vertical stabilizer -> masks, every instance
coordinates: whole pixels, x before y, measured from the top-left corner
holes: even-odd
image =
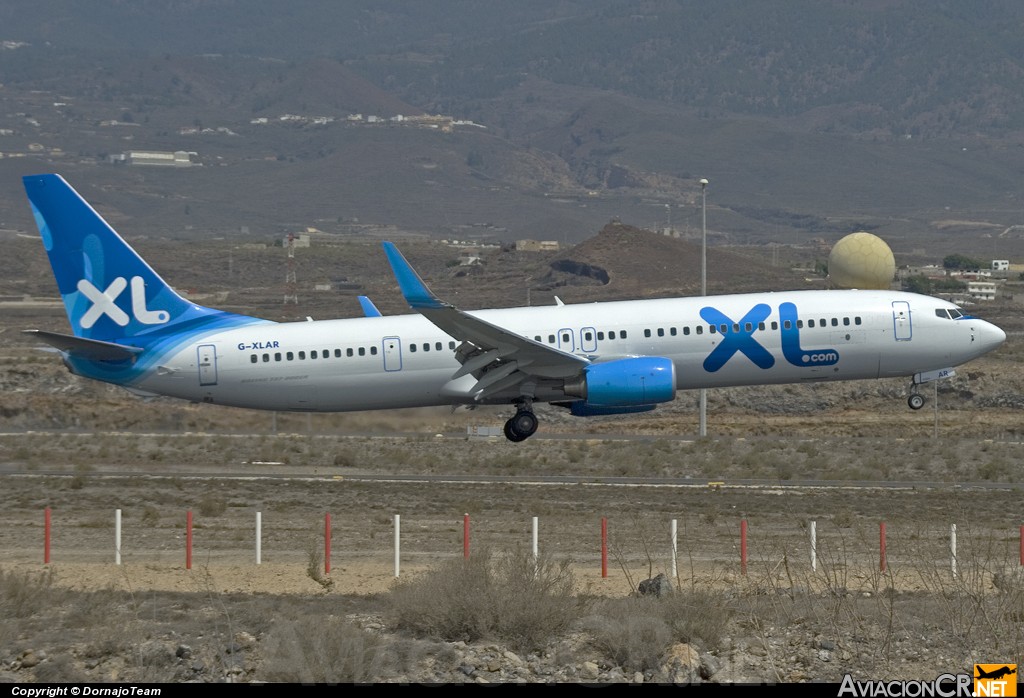
[[[23,176],[24,186],[59,288],[73,332],[76,336],[96,340],[114,342],[131,339],[135,343],[145,343],[146,337],[217,327],[247,324],[261,321],[196,305],[183,298],[166,283],[61,176],[54,174]]]

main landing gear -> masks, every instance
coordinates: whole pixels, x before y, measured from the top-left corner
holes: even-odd
[[[908,398],[907,403],[911,410],[919,410],[925,405],[925,399],[923,396],[916,392],[916,386],[914,387]]]
[[[516,442],[520,442],[530,437],[536,432],[539,423],[537,418],[528,403],[524,403],[518,405],[516,414],[508,420],[504,426],[504,434],[509,441]]]

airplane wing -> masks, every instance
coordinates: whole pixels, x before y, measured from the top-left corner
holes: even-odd
[[[455,355],[463,365],[452,375],[453,380],[471,374],[479,379],[472,391],[477,401],[536,378],[568,378],[578,375],[584,367],[591,363],[588,359],[556,349],[481,319],[440,300],[431,292],[420,277],[391,242],[384,242],[383,246],[404,297],[412,309],[416,310],[443,331],[462,342]]]
[[[366,296],[361,295],[357,298],[366,317],[381,317],[382,313],[378,310],[371,300]]]
[[[117,361],[134,360],[137,354],[141,353],[142,349],[98,340],[94,340],[58,333],[40,330],[23,330],[24,334],[31,335],[61,351],[88,359],[99,361]]]

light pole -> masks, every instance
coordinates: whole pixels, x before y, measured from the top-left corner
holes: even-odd
[[[700,180],[701,189],[702,209],[702,239],[701,262],[701,296],[707,296],[706,277],[707,270],[706,249],[707,242],[706,237],[706,188],[709,182],[705,177]],[[706,389],[701,387],[699,397],[699,437],[705,437],[707,432],[706,423]]]

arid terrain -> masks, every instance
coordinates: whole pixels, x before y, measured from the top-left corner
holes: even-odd
[[[856,678],[933,678],[942,673],[968,671],[974,662],[1023,662],[1024,585],[1020,581],[1020,414],[1019,336],[1012,329],[1007,346],[967,367],[937,391],[939,409],[907,410],[903,381],[720,390],[709,393],[708,437],[698,438],[694,395],[640,418],[579,420],[545,408],[538,436],[517,445],[498,437],[469,437],[470,428],[500,426],[502,410],[430,410],[342,415],[267,414],[138,397],[68,375],[52,354],[9,346],[0,364],[5,428],[0,440],[4,505],[0,514],[0,555],[6,623],[0,638],[0,676],[9,681],[176,681],[615,682],[835,682],[851,671]],[[571,631],[553,632],[546,650],[512,653],[499,636],[482,644],[403,631],[394,613],[400,587],[464,557],[468,524],[470,556],[531,552],[535,533],[539,554],[569,566],[574,596],[585,606]],[[631,602],[640,582],[661,573],[696,607],[722,609],[721,636],[689,639],[694,662],[612,650],[592,630],[595,616],[620,629],[670,623],[669,609],[596,606]],[[340,642],[309,628],[325,613],[386,643],[387,669],[372,662],[354,672],[313,662],[300,636],[336,648]],[[186,565],[187,512],[194,516],[191,570]],[[644,630],[633,628],[621,644],[644,648]],[[116,565],[115,516],[121,510],[121,563]],[[50,509],[50,564],[44,559],[46,509]],[[330,571],[324,554],[326,515],[330,516]],[[256,560],[256,516],[260,516],[260,565]],[[746,527],[745,567],[740,531]],[[602,521],[608,536],[602,559]]]

